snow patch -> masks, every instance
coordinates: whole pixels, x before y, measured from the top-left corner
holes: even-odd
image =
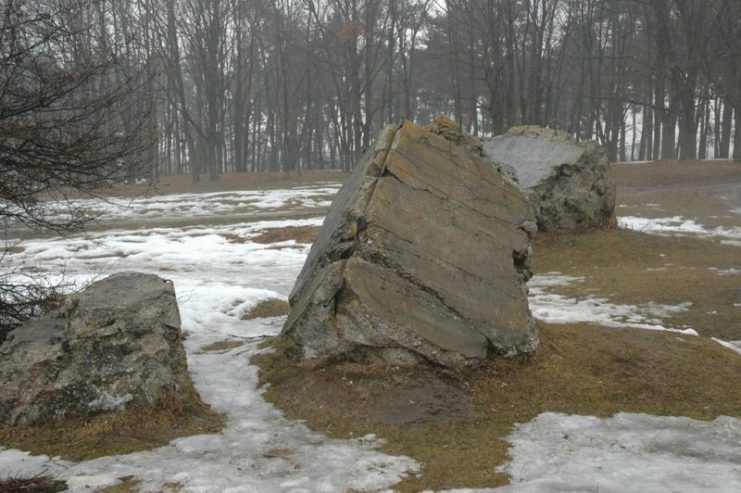
[[[634,413],[620,413],[608,418],[571,415],[547,412],[527,423],[519,424],[507,440],[513,444],[509,451],[513,461],[499,467],[497,471],[511,474],[511,485],[492,489],[454,489],[447,493],[513,493],[580,492],[620,493],[631,491],[646,493],[691,492],[735,493],[741,490],[741,419],[720,416],[713,421],[702,421],[681,417],[654,416]]]
[[[49,201],[44,204],[44,216],[51,222],[62,223],[72,218],[91,217],[106,223],[112,223],[126,219],[148,219],[201,218],[263,212],[269,210],[295,209],[306,210],[327,208],[340,187],[339,183],[329,182],[312,186],[305,186],[286,189],[238,191],[207,193],[187,193],[130,198],[84,199],[65,201]]]
[[[739,341],[725,341],[715,338],[712,339],[717,342],[723,346],[728,348],[734,351],[739,354],[741,354],[741,340]]]
[[[517,426],[515,431],[508,439],[513,445],[510,452],[514,460],[498,469],[512,476],[512,485],[494,491],[498,493],[511,492],[576,491],[623,492],[627,491],[656,492],[680,491],[729,492],[741,491],[741,420],[723,416],[709,422],[680,417],[662,417],[643,414],[621,413],[607,419],[585,416],[573,416],[556,413],[544,413],[531,422]]]
[[[677,332],[689,335],[698,335],[694,328],[672,328],[664,326],[661,318],[678,314],[688,310],[692,303],[687,302],[676,305],[664,305],[651,302],[640,305],[630,305],[614,304],[605,298],[590,296],[580,299],[571,298],[551,292],[548,288],[578,282],[583,282],[584,278],[563,275],[558,273],[551,273],[543,275],[535,275],[528,284],[530,291],[529,301],[531,311],[536,318],[552,324],[563,324],[584,322],[619,328],[634,328]]]
[[[677,216],[661,218],[649,218],[630,216],[617,217],[619,228],[655,234],[686,234],[695,235],[703,237],[716,237],[724,239],[724,241],[734,245],[741,244],[741,227],[731,227],[729,228],[719,227],[708,229],[691,219],[687,219],[681,216]]]
[[[741,275],[741,269],[737,268],[720,269],[712,267],[707,270],[709,270],[715,273],[720,276],[728,276]]]
[[[321,225],[322,218],[306,220],[274,221],[211,227],[167,228],[87,233],[60,239],[31,239],[23,242],[24,250],[8,256],[11,262],[53,279],[53,272],[65,271],[65,278],[79,287],[97,277],[126,269],[153,272],[174,282],[180,310],[191,377],[203,400],[227,416],[226,428],[220,433],[182,438],[155,450],[92,460],[76,464],[43,456],[34,457],[19,451],[0,448],[0,477],[47,474],[67,481],[71,492],[86,492],[119,483],[121,477],[132,476],[141,482],[141,491],[161,491],[165,482],[181,482],[184,491],[216,492],[229,491],[376,491],[388,488],[408,475],[419,471],[419,465],[411,458],[389,456],[376,450],[382,442],[374,436],[345,440],[334,440],[308,429],[302,422],[290,421],[261,397],[262,390],[257,388],[257,368],[249,364],[249,357],[260,352],[257,341],[280,332],[285,317],[241,321],[241,315],[265,298],[286,299],[304,262],[310,246],[287,242],[292,248],[275,249],[276,245],[256,243],[251,239],[268,228]],[[244,340],[246,344],[224,352],[202,352],[201,347],[224,340]]]
[[[22,241],[23,250],[6,256],[23,271],[39,273],[54,281],[63,270],[66,279],[80,286],[94,278],[124,270],[149,271],[174,281],[186,338],[185,345],[193,381],[204,400],[227,415],[227,427],[220,433],[181,438],[155,450],[76,463],[0,448],[0,477],[47,474],[67,480],[71,492],[85,492],[121,482],[118,478],[129,476],[141,481],[141,491],[160,491],[165,482],[179,481],[187,492],[308,491],[382,491],[421,468],[409,457],[393,457],[377,451],[380,441],[374,435],[351,440],[335,440],[310,430],[301,422],[287,421],[279,411],[263,400],[257,385],[257,369],[249,364],[249,357],[260,352],[258,341],[280,332],[284,317],[243,321],[240,316],[264,298],[287,298],[310,247],[290,242],[265,246],[251,240],[263,230],[275,227],[321,225],[322,218],[294,221],[268,221],[208,227],[166,228],[95,232],[58,239],[33,239]],[[741,439],[738,420],[723,418],[707,423],[680,418],[664,418],[623,414],[607,419],[547,414],[521,426],[511,435],[513,461],[502,469],[513,475],[513,484],[495,492],[566,491],[741,491]],[[107,217],[233,214],[246,209],[329,205],[321,196],[335,193],[338,186],[328,185],[279,191],[173,195],[140,199],[117,205],[95,201],[77,204]],[[551,273],[531,279],[531,306],[536,316],[552,323],[591,322],[609,326],[665,329],[660,318],[685,311],[689,305],[616,305],[596,296],[576,301],[549,291],[559,285],[583,282],[584,278]],[[243,340],[245,345],[219,352],[201,352],[202,346],[225,340]],[[719,342],[736,351],[741,351],[741,341]],[[688,334],[689,328],[670,329]]]

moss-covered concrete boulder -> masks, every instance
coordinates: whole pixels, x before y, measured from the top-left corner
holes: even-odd
[[[567,134],[550,129],[534,126],[513,127],[507,134],[493,138],[484,144],[484,151],[495,164],[508,166],[514,169],[519,184],[528,197],[533,207],[539,231],[564,231],[581,232],[589,229],[606,227],[614,221],[615,187],[608,175],[609,164],[604,148],[594,141],[576,144]]]
[[[338,194],[290,296],[291,312],[282,333],[296,344],[303,358],[350,358],[410,366],[422,361],[455,368],[478,365],[492,354],[510,355],[535,349],[538,337],[529,311],[525,283],[529,277],[530,235],[535,226],[529,204],[521,191],[485,160],[461,145],[406,121],[400,128],[385,130]]]
[[[167,400],[187,400],[193,398],[180,326],[180,317],[173,284],[154,275],[130,272],[116,274],[92,284],[82,293],[71,296],[61,308],[49,314],[32,320],[11,332],[0,348],[0,423],[12,425],[46,423],[59,418],[86,418],[103,413],[120,411],[130,406],[148,407],[157,405]]]

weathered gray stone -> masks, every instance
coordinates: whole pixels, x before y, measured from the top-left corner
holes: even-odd
[[[529,277],[530,236],[525,228],[534,220],[525,196],[486,161],[465,148],[406,121],[400,129],[386,129],[337,195],[290,297],[292,309],[282,333],[297,343],[306,358],[328,357],[379,358],[392,364],[411,365],[423,359],[441,365],[458,368],[482,363],[490,353],[513,354],[534,349],[538,338],[528,307],[525,283]]]
[[[563,230],[580,232],[588,229],[608,226],[614,220],[615,188],[608,175],[608,161],[604,149],[597,143],[592,141],[582,144],[575,143],[564,133],[549,129],[533,126],[512,128],[507,134],[493,138],[484,144],[484,150],[492,162],[499,166],[503,164],[514,168],[520,185],[527,195],[534,209],[539,231]]]
[[[129,406],[152,406],[164,399],[189,397],[192,388],[188,375],[186,357],[182,342],[179,312],[172,283],[150,274],[128,272],[116,274],[90,285],[84,292],[71,296],[61,308],[47,315],[31,320],[11,333],[0,348],[0,422],[13,425],[43,422],[62,417],[88,417],[104,412],[117,411]]]

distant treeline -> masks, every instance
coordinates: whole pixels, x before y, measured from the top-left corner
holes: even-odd
[[[36,2],[0,0],[3,11],[22,8],[49,16],[67,15],[71,26],[76,24],[79,47],[65,53],[65,63],[75,63],[74,56],[110,57],[115,67],[107,76],[136,73],[138,97],[122,115],[146,114],[148,134],[156,147],[145,156],[150,174],[190,173],[195,177],[235,171],[287,171],[329,168],[350,169],[382,126],[406,118],[424,123],[437,114],[450,114],[474,135],[497,135],[516,125],[535,124],[566,130],[578,140],[596,138],[607,147],[611,160],[728,158],[741,161],[741,0],[287,0],[40,0]],[[127,122],[108,122],[126,132]]]

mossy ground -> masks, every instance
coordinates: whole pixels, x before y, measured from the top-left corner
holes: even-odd
[[[24,450],[36,454],[61,457],[73,461],[81,461],[103,456],[124,454],[163,446],[175,438],[219,431],[224,427],[225,418],[202,402],[193,389],[190,399],[184,400],[170,400],[150,409],[133,408],[114,414],[101,415],[91,419],[63,419],[43,425],[8,427],[0,425],[0,446]]]

